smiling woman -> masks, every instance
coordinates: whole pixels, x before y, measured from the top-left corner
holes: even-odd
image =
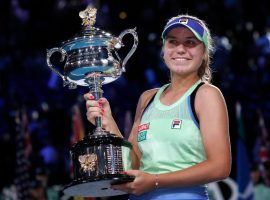
[[[146,91],[142,94],[138,103],[133,127],[129,139],[133,146],[132,159],[132,169],[124,172],[135,177],[133,182],[112,186],[113,189],[121,190],[131,194],[129,199],[136,200],[153,200],[196,199],[207,200],[208,196],[206,187],[207,183],[223,179],[229,176],[231,165],[230,142],[228,130],[228,117],[226,105],[222,94],[219,89],[211,84],[210,55],[212,48],[212,41],[210,33],[204,22],[197,18],[187,15],[180,15],[171,19],[166,25],[162,34],[163,44],[162,48],[164,61],[171,73],[171,82],[161,87]],[[106,129],[116,131],[116,134],[121,135],[112,115],[108,101],[104,97],[97,102],[91,98],[91,94],[85,94],[86,105],[97,105],[92,107],[87,106],[87,115],[90,122],[97,116],[101,116],[106,122]]]
[[[164,54],[164,60],[171,72],[171,76],[180,75],[190,74],[190,72],[198,71],[199,67],[201,66],[204,59],[206,59],[207,53],[202,42],[195,37],[191,30],[185,27],[175,29],[171,30],[166,37],[164,44],[163,50]]]
[[[167,42],[166,41],[166,40],[170,41],[170,37],[174,37],[173,36],[171,32],[175,31],[178,32],[181,27],[186,29],[184,32],[187,34],[186,37],[182,36],[182,39],[185,39],[183,44],[183,45],[189,49],[193,47],[195,47],[200,44],[198,43],[203,43],[204,45],[204,57],[203,57],[201,65],[199,65],[198,76],[204,81],[211,82],[212,74],[211,75],[211,70],[209,66],[210,62],[210,54],[212,53],[213,49],[213,43],[211,35],[209,30],[205,23],[201,20],[196,17],[188,15],[179,15],[179,16],[171,18],[167,24],[166,25],[162,34],[163,43]],[[175,35],[179,38],[182,34],[180,33],[175,33]],[[165,44],[163,47],[163,51],[165,49],[164,48]],[[173,39],[177,39],[177,37],[176,38]],[[177,42],[176,45],[177,47]]]

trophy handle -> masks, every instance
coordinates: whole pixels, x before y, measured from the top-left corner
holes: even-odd
[[[64,85],[65,86],[70,84],[70,83],[65,76],[60,73],[59,71],[54,68],[50,60],[51,56],[56,52],[57,52],[61,53],[61,57],[60,62],[63,62],[65,58],[67,55],[66,51],[65,50],[61,48],[56,47],[54,48],[53,48],[49,50],[47,50],[47,59],[46,59],[48,67],[60,77],[63,79]]]
[[[120,44],[122,44],[122,38],[127,34],[132,34],[134,39],[134,41],[133,45],[131,49],[127,55],[124,59],[122,65],[122,71],[124,72],[126,71],[125,66],[127,62],[132,55],[135,51],[138,45],[138,36],[136,32],[136,28],[132,29],[129,29],[125,30],[119,34],[118,40],[120,41]]]

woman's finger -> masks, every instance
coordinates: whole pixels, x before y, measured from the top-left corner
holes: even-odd
[[[87,109],[91,107],[100,107],[100,105],[97,101],[91,100],[87,100],[86,103],[86,107]]]
[[[90,114],[92,112],[98,112],[102,113],[103,109],[98,107],[88,107],[87,112],[88,113]]]
[[[86,93],[85,95],[84,93],[84,98],[86,101],[89,100],[94,100],[94,96],[90,93]]]
[[[137,177],[138,175],[139,177],[140,171],[141,170],[128,170],[124,171],[124,174]]]
[[[103,117],[103,114],[99,111],[87,111],[86,115],[88,120],[93,124],[95,125],[95,118],[98,117]]]
[[[102,117],[103,113],[101,109],[95,108],[89,108],[86,114],[88,117],[93,118],[98,117]]]

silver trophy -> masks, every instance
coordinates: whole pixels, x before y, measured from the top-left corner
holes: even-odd
[[[111,34],[94,27],[97,9],[89,7],[85,10],[80,12],[79,15],[82,19],[83,30],[78,35],[71,39],[62,43],[61,47],[53,48],[47,51],[47,64],[49,68],[63,79],[64,85],[73,90],[77,85],[89,87],[96,100],[103,96],[102,85],[109,83],[119,78],[125,70],[125,66],[128,60],[137,48],[138,42],[138,37],[135,29],[129,29],[125,30],[117,37],[112,36]],[[125,194],[121,191],[110,189],[111,184],[117,184],[132,181],[134,177],[123,174],[123,171],[130,168],[130,152],[133,146],[129,142],[113,134],[106,131],[102,128],[102,120],[100,116],[95,119],[96,126],[95,130],[73,146],[70,151],[74,169],[73,168],[74,178],[70,184],[64,187],[64,193],[71,196],[92,197],[97,197],[112,196]],[[123,47],[122,38],[127,34],[132,34],[134,41],[131,49],[122,62],[119,56],[117,50]],[[65,61],[63,75],[51,64],[50,57],[56,52],[61,54],[61,62]]]

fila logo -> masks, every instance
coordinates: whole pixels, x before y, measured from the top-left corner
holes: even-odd
[[[150,122],[146,124],[142,124],[138,126],[138,132],[144,131],[149,129],[150,125]]]
[[[188,23],[188,19],[186,18],[180,18],[179,22],[182,24],[186,24],[185,25]]]
[[[181,128],[182,120],[176,119],[174,120],[173,120],[171,128],[174,129],[180,129]]]

